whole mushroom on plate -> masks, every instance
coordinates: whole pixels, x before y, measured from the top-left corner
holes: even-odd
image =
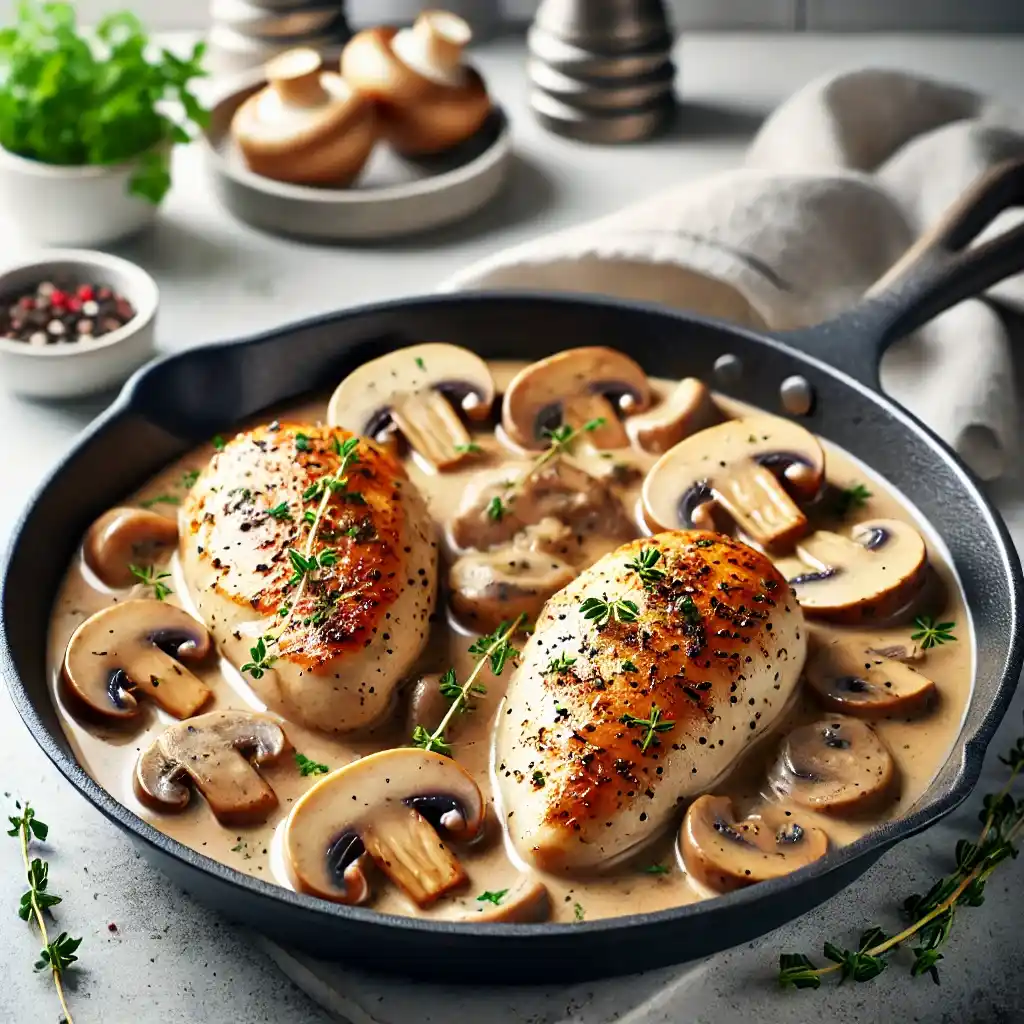
[[[375,27],[360,32],[347,44],[341,59],[341,74],[359,92],[376,102],[381,109],[383,130],[390,144],[405,156],[423,156],[445,151],[470,138],[481,128],[493,108],[484,81],[476,70],[462,61],[462,52],[473,36],[466,20],[445,11],[424,11],[412,28]]]
[[[337,73],[323,70],[321,57],[315,50],[300,48],[285,52],[267,63],[265,70],[269,85],[249,97],[237,110],[231,122],[231,133],[251,171],[264,177],[297,184],[348,186],[360,174],[378,138],[374,106]]]

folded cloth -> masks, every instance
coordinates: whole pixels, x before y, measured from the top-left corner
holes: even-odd
[[[1002,160],[1024,154],[1024,117],[968,90],[900,72],[869,69],[831,75],[805,86],[769,116],[747,152],[746,166],[680,185],[610,216],[526,243],[481,261],[448,280],[443,289],[528,288],[605,294],[662,303],[758,328],[785,329],[818,323],[852,306],[985,170]],[[966,301],[892,347],[881,364],[882,387],[945,438],[983,479],[996,478],[1012,462],[1017,442],[1017,399],[1005,317],[1024,315],[1023,274],[995,288],[984,300]],[[1024,212],[1004,214],[984,236],[1004,229]]]

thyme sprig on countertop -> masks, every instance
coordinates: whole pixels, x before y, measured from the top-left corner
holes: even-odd
[[[508,661],[518,658],[520,652],[512,646],[511,639],[528,618],[523,612],[511,623],[502,623],[494,633],[479,637],[469,648],[469,652],[479,656],[465,683],[459,684],[454,669],[449,669],[442,678],[440,684],[441,693],[452,702],[437,728],[431,733],[423,725],[415,725],[411,742],[415,747],[453,757],[452,747],[445,738],[445,732],[455,715],[471,709],[470,700],[473,693],[484,694],[487,689],[477,682],[484,665],[488,665],[495,676],[501,675]]]
[[[29,803],[15,802],[20,815],[8,816],[11,827],[6,834],[19,840],[29,888],[21,897],[18,915],[25,923],[35,921],[44,945],[34,966],[37,971],[49,970],[52,976],[66,1024],[73,1024],[63,985],[64,971],[77,960],[76,952],[82,942],[81,938],[71,938],[63,931],[51,942],[43,913],[61,902],[62,898],[48,891],[48,863],[39,858],[29,858],[29,845],[33,840],[46,841],[49,831],[48,826],[37,818],[34,810]]]
[[[927,893],[912,895],[904,901],[903,909],[912,922],[898,933],[888,938],[878,926],[863,931],[855,949],[844,949],[830,942],[824,943],[823,956],[832,963],[819,968],[805,954],[783,953],[779,960],[779,981],[783,987],[819,989],[823,977],[838,972],[841,980],[868,981],[882,973],[889,964],[888,955],[913,940],[917,945],[910,947],[914,957],[910,970],[912,977],[927,975],[939,984],[938,962],[944,958],[941,949],[950,936],[958,907],[978,907],[983,903],[985,886],[990,875],[1003,861],[1017,856],[1015,842],[1024,830],[1024,799],[1015,800],[1012,794],[1013,783],[1024,768],[1024,735],[1000,761],[1010,768],[1009,779],[998,793],[985,795],[979,818],[983,826],[975,841],[960,839],[955,846],[955,870],[936,882]]]
[[[605,418],[599,417],[586,422],[579,430],[565,423],[544,433],[549,440],[549,445],[518,477],[507,484],[505,498],[493,496],[487,507],[487,514],[490,519],[500,522],[508,511],[508,503],[523,484],[558,455],[566,453],[582,433],[590,433],[602,427],[606,422]]]

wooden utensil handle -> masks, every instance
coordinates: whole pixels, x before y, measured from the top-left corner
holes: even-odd
[[[1024,205],[1024,159],[999,164],[982,177],[936,226],[918,240],[892,268],[870,289],[862,304],[834,319],[812,328],[777,335],[780,341],[819,357],[872,387],[878,389],[878,367],[882,354],[894,340],[914,330],[957,303],[980,294],[1002,280],[1024,270],[1024,222],[976,246],[966,248],[1003,211]]]

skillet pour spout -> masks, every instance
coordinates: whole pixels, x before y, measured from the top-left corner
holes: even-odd
[[[87,430],[30,501],[15,531],[0,577],[0,665],[17,709],[37,742],[71,784],[138,844],[144,854],[197,898],[283,943],[360,966],[434,980],[515,983],[607,977],[697,959],[750,940],[815,907],[857,878],[892,845],[930,826],[967,797],[979,776],[986,747],[1011,698],[1024,660],[1021,567],[1007,530],[969,472],[936,436],[878,389],[878,359],[890,341],[948,307],[1024,268],[1024,225],[969,250],[967,246],[1001,209],[1024,204],[1024,162],[998,168],[878,285],[860,308],[822,326],[783,335],[762,334],[692,315],[634,303],[569,296],[506,293],[429,296],[363,307],[313,319],[260,335],[169,356],[138,373],[110,409]],[[571,924],[477,924],[397,917],[316,899],[234,871],[170,839],[96,785],[79,766],[58,721],[46,680],[47,633],[53,597],[80,538],[97,516],[186,450],[266,409],[337,380],[371,358],[430,337],[469,348],[488,359],[535,360],[554,355],[565,337],[625,349],[651,375],[700,378],[737,400],[786,416],[782,383],[799,375],[809,397],[791,417],[881,474],[918,509],[947,547],[972,615],[976,639],[974,688],[959,737],[937,777],[912,811],[795,872],[706,901],[653,913]],[[727,355],[732,373],[720,381],[714,367]]]

